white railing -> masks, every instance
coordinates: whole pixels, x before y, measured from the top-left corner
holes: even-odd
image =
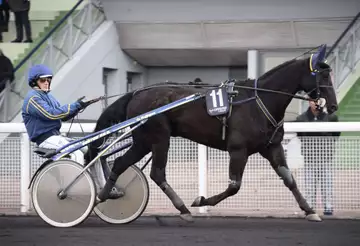
[[[349,75],[355,72],[355,68],[360,60],[360,18],[357,18],[352,26],[346,33],[334,49],[332,53],[328,56],[327,60],[328,64],[332,67],[334,76],[333,80],[334,82],[334,86],[337,90],[338,93],[344,84]]]
[[[326,193],[333,207],[336,216],[356,218],[360,216],[360,155],[359,151],[360,137],[355,134],[360,131],[360,122],[314,123],[292,123],[285,123],[285,137],[283,142],[289,166],[298,184],[300,191],[309,198],[316,210],[322,215],[324,207],[322,198]],[[225,215],[276,216],[293,216],[302,213],[292,195],[272,169],[267,161],[257,153],[249,158],[243,178],[242,186],[238,194],[226,200],[214,207],[200,208],[189,208],[194,214]],[[195,197],[199,195],[211,196],[226,189],[228,180],[228,154],[181,138],[172,138],[167,168],[167,179],[174,189],[189,207]],[[23,123],[5,123],[0,125],[0,133],[11,133],[12,136],[3,141],[0,145],[0,213],[33,213],[28,188],[31,176],[44,161],[32,152],[34,144],[30,143]],[[170,201],[154,183],[149,177],[150,164],[144,171],[149,180],[150,190],[150,200],[145,213],[168,214],[177,213]],[[294,132],[319,132],[321,131],[333,132],[337,131],[350,133],[355,136],[327,137],[301,137],[304,146],[302,155],[299,139]],[[79,135],[84,130],[86,134],[92,132],[95,124],[72,124],[70,133]],[[309,190],[316,182],[307,179],[316,177],[320,180],[317,192]],[[63,124],[61,131],[67,134],[70,124]],[[305,160],[317,157],[318,162],[309,164]],[[331,187],[331,191],[321,191]],[[124,150],[113,157],[123,154]],[[139,163],[140,167],[147,158]]]

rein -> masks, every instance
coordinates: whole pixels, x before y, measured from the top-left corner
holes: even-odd
[[[249,86],[234,85],[233,87],[243,89],[260,91],[274,93],[276,94],[280,94],[293,97],[294,98],[309,101],[316,101],[317,99],[308,98],[307,96],[303,96],[289,93],[285,92],[268,89],[251,87]],[[178,83],[180,84],[172,84],[156,85],[143,88],[137,91],[135,92],[137,92],[148,89],[162,87],[181,87],[188,86],[186,87],[211,88],[217,88],[220,86],[218,85],[211,85],[203,84],[191,85],[183,83]],[[126,94],[127,93],[120,93],[122,94],[117,94],[109,96],[101,96],[92,100],[96,101],[105,100],[110,98],[122,96]],[[317,89],[315,87],[313,90],[306,94],[310,94],[313,91]],[[225,84],[230,81],[225,81],[225,82],[221,84]],[[328,87],[326,86],[318,86],[321,87]]]
[[[245,86],[235,85],[232,87],[237,88],[246,89],[251,90],[267,92],[278,94],[280,94],[293,97],[293,98],[300,99],[308,101],[316,101],[316,99],[309,98],[305,96],[298,95],[285,92],[272,90],[270,89],[257,88],[253,87]],[[317,88],[315,88],[310,92],[306,94],[308,94],[315,90]]]

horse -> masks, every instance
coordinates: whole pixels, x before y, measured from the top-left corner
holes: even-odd
[[[287,165],[282,144],[284,134],[283,121],[286,108],[297,93],[303,91],[308,94],[307,100],[325,99],[329,115],[336,111],[338,107],[336,96],[332,83],[330,73],[331,69],[329,65],[323,62],[326,46],[322,45],[317,52],[306,58],[289,60],[275,67],[257,79],[248,79],[244,81],[234,81],[234,88],[239,90],[235,96],[231,113],[226,122],[226,133],[224,139],[222,135],[223,122],[216,117],[208,115],[206,107],[206,100],[202,98],[151,118],[142,126],[132,132],[133,143],[125,154],[116,158],[109,177],[103,189],[99,192],[97,199],[101,202],[106,200],[111,189],[120,175],[130,166],[140,161],[146,155],[152,151],[152,161],[150,177],[171,201],[174,207],[180,212],[179,216],[185,221],[192,222],[193,218],[191,213],[183,201],[173,189],[166,179],[166,170],[170,141],[170,137],[181,137],[209,147],[228,152],[230,157],[229,168],[229,183],[227,188],[222,192],[207,198],[202,196],[195,198],[192,207],[209,206],[214,206],[225,199],[238,193],[241,187],[243,174],[247,161],[250,155],[257,153],[268,160],[272,168],[283,181],[284,185],[291,191],[299,206],[309,221],[321,221],[321,219],[309,205],[298,188],[296,182]],[[198,92],[205,93],[208,87],[201,84],[191,86],[184,84],[170,83],[153,85],[126,94],[117,100],[103,111],[96,123],[95,132],[110,126]],[[98,154],[98,148],[103,142],[104,138],[91,143],[84,157],[87,164]]]

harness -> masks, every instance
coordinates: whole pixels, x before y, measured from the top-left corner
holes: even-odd
[[[268,143],[268,145],[272,143],[272,141],[279,129],[283,126],[284,120],[283,118],[281,121],[277,122],[268,110],[264,103],[262,101],[258,94],[258,92],[259,88],[257,88],[257,84],[258,80],[256,79],[254,82],[254,96],[246,99],[234,102],[233,101],[234,97],[238,96],[238,91],[234,91],[234,87],[242,87],[240,86],[235,86],[235,80],[226,81],[222,84],[219,86],[225,86],[227,89],[227,93],[229,96],[229,109],[226,115],[222,116],[217,116],[217,117],[222,123],[222,140],[225,140],[227,123],[228,119],[231,117],[232,113],[232,109],[233,105],[238,105],[249,102],[255,100],[257,104],[263,113],[266,117],[271,123],[275,129]]]

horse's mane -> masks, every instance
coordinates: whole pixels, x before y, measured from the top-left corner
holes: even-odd
[[[266,79],[271,76],[275,73],[279,71],[281,69],[289,65],[294,63],[295,62],[299,60],[293,59],[288,61],[287,61],[281,64],[280,64],[277,66],[268,71],[258,78],[259,79]]]

